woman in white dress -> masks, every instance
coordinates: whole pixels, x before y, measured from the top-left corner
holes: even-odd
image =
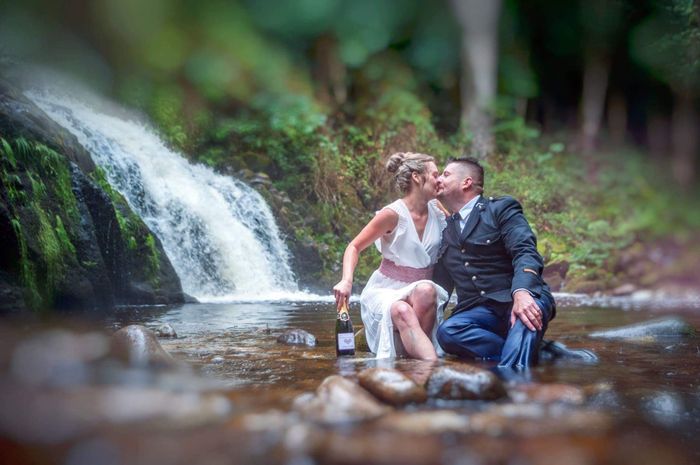
[[[433,266],[437,260],[443,230],[446,225],[445,214],[435,199],[438,193],[437,179],[439,174],[433,158],[429,155],[413,153],[398,153],[391,156],[386,169],[393,174],[396,185],[404,196],[381,209],[375,216],[349,244],[344,254],[342,279],[333,288],[338,309],[350,296],[354,272],[360,252],[374,242],[382,255],[381,265],[371,276],[361,295],[361,314],[369,348],[379,358],[396,356],[394,330],[399,333],[401,344],[409,357],[427,360],[436,360],[439,347],[435,338],[435,331],[442,318],[438,313],[449,296],[445,290],[431,281]]]

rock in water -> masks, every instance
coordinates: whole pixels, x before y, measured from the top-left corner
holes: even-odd
[[[694,334],[695,329],[681,318],[671,317],[651,320],[644,322],[607,330],[591,333],[590,336],[596,338],[619,339],[628,339],[653,338],[661,336],[685,336]]]
[[[166,323],[161,325],[157,328],[156,333],[159,337],[168,338],[177,338],[177,333],[171,325]]]
[[[429,396],[453,400],[495,400],[506,396],[506,391],[501,381],[492,372],[466,364],[441,367],[433,372],[428,382],[427,389]]]
[[[427,401],[427,394],[424,388],[415,383],[413,380],[397,370],[386,368],[368,368],[359,373],[358,377],[360,385],[370,392],[376,397],[385,402],[395,406],[401,406],[410,403],[421,403]]]
[[[401,411],[393,412],[381,418],[377,424],[381,428],[397,431],[423,435],[437,433],[451,432],[460,433],[469,432],[469,421],[468,416],[448,410],[439,410],[437,411],[430,411],[408,412]]]
[[[564,384],[547,384],[532,383],[528,384],[519,384],[509,389],[509,396],[514,402],[528,404],[533,403],[544,404],[559,403],[577,405],[583,404],[586,399],[583,389],[576,386]]]
[[[295,399],[293,408],[298,411],[305,417],[313,421],[328,424],[336,424],[349,423],[373,419],[382,415],[390,410],[387,406],[381,404],[371,395],[357,384],[339,375],[333,375],[326,378],[317,389],[315,395],[306,394]]]
[[[175,364],[174,360],[162,347],[159,343],[155,334],[144,326],[138,325],[130,325],[119,330],[112,335],[110,347],[110,352],[114,357],[127,363],[130,365],[142,367],[149,366],[171,366]]]
[[[316,340],[315,336],[308,332],[304,330],[298,329],[294,329],[283,332],[277,339],[277,342],[287,344],[293,345],[297,344],[310,346],[312,347],[316,345]]]

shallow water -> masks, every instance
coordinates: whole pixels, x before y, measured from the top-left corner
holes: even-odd
[[[369,424],[328,428],[309,423],[290,413],[293,400],[302,393],[314,391],[324,378],[337,373],[353,379],[360,370],[373,366],[392,366],[420,381],[425,381],[436,366],[412,360],[376,360],[367,351],[337,360],[334,345],[335,310],[330,303],[278,303],[188,304],[171,307],[124,308],[99,324],[111,330],[130,324],[142,324],[154,329],[167,322],[179,335],[174,339],[160,338],[161,345],[175,357],[216,383],[215,391],[224,395],[234,410],[211,414],[214,419],[191,425],[193,415],[186,409],[144,426],[139,423],[93,428],[56,444],[36,445],[16,438],[8,443],[0,433],[0,456],[8,451],[30,458],[15,463],[94,463],[95,458],[104,463],[409,463],[480,464],[502,463],[651,464],[700,464],[700,338],[697,334],[625,341],[590,338],[592,332],[662,317],[679,316],[696,328],[700,328],[700,312],[696,303],[674,308],[626,303],[627,309],[589,306],[584,299],[562,299],[556,318],[550,325],[547,336],[571,347],[592,349],[601,360],[594,365],[562,360],[543,363],[515,381],[569,384],[586,389],[589,394],[585,404],[574,408],[572,417],[566,409],[518,413],[512,428],[484,434],[445,432],[422,434],[401,431],[403,427]],[[410,414],[440,411],[455,412],[465,418],[476,413],[497,411],[498,403],[471,401],[445,401],[432,399],[425,404],[399,410]],[[305,329],[317,337],[316,347],[282,345],[275,340],[279,334],[289,328]],[[157,381],[175,393],[192,391],[190,378],[176,378]],[[360,324],[358,304],[352,304],[350,312],[356,327]],[[509,414],[499,413],[491,420],[497,427]],[[137,383],[152,386],[142,375]],[[400,417],[394,424],[405,425],[408,420]],[[596,411],[605,417],[602,428]]]

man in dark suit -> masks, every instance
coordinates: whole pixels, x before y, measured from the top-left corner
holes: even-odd
[[[555,302],[546,283],[542,280],[543,260],[536,247],[536,239],[523,213],[521,205],[511,197],[483,197],[484,170],[475,158],[450,159],[438,181],[441,191],[437,198],[453,213],[444,231],[439,260],[435,268],[433,280],[451,293],[456,288],[458,300],[452,314],[437,330],[437,340],[446,352],[460,357],[497,360],[500,367],[521,368],[537,363],[540,342],[549,322],[555,315]]]

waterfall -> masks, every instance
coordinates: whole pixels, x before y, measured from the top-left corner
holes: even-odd
[[[89,152],[95,163],[105,171],[109,183],[126,198],[129,204],[160,240],[181,281],[184,291],[204,302],[289,298],[299,294],[294,275],[289,264],[290,255],[269,207],[259,193],[239,180],[217,174],[208,167],[193,164],[166,146],[153,129],[141,122],[124,116],[126,112],[122,109],[119,117],[96,110],[81,101],[51,91],[30,91],[25,94],[59,124],[71,132]]]

